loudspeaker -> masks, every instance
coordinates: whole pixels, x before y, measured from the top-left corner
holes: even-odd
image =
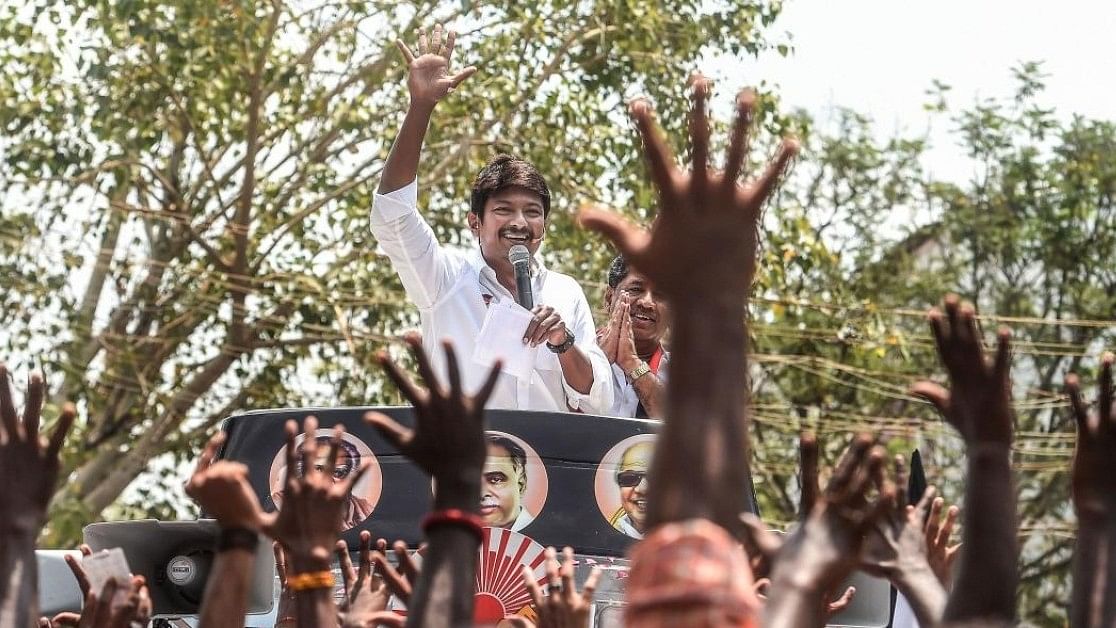
[[[123,550],[132,573],[146,577],[151,597],[155,616],[179,616],[196,614],[199,610],[206,583],[212,567],[219,530],[215,520],[168,522],[152,520],[92,523],[84,528],[84,541],[95,551],[117,547]],[[274,596],[275,563],[269,540],[261,536],[257,551],[249,595],[248,614],[271,612]]]

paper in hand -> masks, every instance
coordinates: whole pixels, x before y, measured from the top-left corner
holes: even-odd
[[[130,586],[131,573],[122,549],[117,547],[92,554],[83,558],[82,566],[86,572],[93,592],[99,594],[108,581],[115,580],[118,586],[126,592]]]
[[[491,304],[488,308],[485,320],[476,341],[472,360],[479,365],[490,367],[498,359],[502,361],[502,372],[521,379],[528,379],[534,367],[538,347],[523,343],[523,335],[533,316],[531,313],[510,300],[506,299]]]

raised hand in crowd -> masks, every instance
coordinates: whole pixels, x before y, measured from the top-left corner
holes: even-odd
[[[0,493],[0,626],[31,626],[38,622],[38,575],[35,548],[36,541],[45,522],[48,504],[54,491],[60,469],[59,452],[76,415],[74,407],[69,404],[63,407],[49,440],[40,435],[41,412],[45,393],[45,385],[41,373],[32,373],[28,380],[22,415],[17,412],[6,366],[0,363],[0,475],[6,486]]]
[[[749,509],[746,486],[749,481],[746,424],[746,364],[745,303],[755,269],[759,211],[772,194],[798,147],[794,141],[785,139],[773,163],[752,183],[741,183],[750,131],[755,115],[756,93],[746,89],[737,96],[737,116],[722,171],[714,170],[709,163],[709,124],[706,107],[710,85],[700,74],[692,80],[693,105],[690,122],[692,171],[677,168],[673,155],[656,127],[650,104],[645,100],[634,100],[629,108],[643,141],[643,149],[659,199],[659,213],[649,233],[609,211],[591,208],[581,209],[580,223],[607,236],[630,264],[649,278],[666,296],[673,310],[672,375],[668,384],[666,423],[660,437],[673,446],[657,450],[651,470],[647,520],[649,527],[696,517],[707,518],[730,530],[738,527],[738,514]],[[694,461],[722,461],[718,464],[694,465]],[[717,255],[718,264],[708,264],[710,255]]]
[[[185,488],[185,492],[196,501],[204,512],[215,519],[219,527],[219,540],[199,615],[199,626],[206,628],[220,627],[239,628],[244,625],[259,536],[267,520],[262,515],[258,500],[248,481],[248,471],[245,465],[229,461],[216,461],[218,452],[225,440],[224,432],[218,432],[207,443]]]
[[[746,536],[750,537],[750,546],[768,554],[772,564],[770,594],[764,609],[765,625],[773,627],[824,625],[827,614],[827,591],[831,591],[857,568],[865,536],[895,502],[895,487],[889,484],[873,493],[883,460],[882,448],[875,447],[871,436],[862,434],[856,437],[805,520],[781,541],[766,530],[762,522],[750,513],[743,515]]]
[[[930,311],[929,320],[940,359],[949,376],[949,390],[934,382],[921,380],[912,387],[911,392],[929,401],[965,439],[968,467],[964,510],[963,547],[955,585],[950,594],[944,616],[945,621],[1011,621],[1015,614],[1015,596],[1018,580],[1017,514],[1010,462],[1013,427],[1010,370],[1010,331],[1000,329],[995,353],[991,362],[985,358],[975,312],[971,305],[962,303],[954,294],[945,298],[942,310],[935,308]]]
[[[1073,373],[1066,378],[1066,387],[1077,428],[1077,438],[1071,471],[1072,497],[1079,525],[1073,561],[1073,588],[1070,623],[1074,627],[1096,627],[1116,625],[1116,454],[1116,411],[1113,406],[1113,354],[1107,353],[1102,357],[1098,384],[1097,411],[1090,413],[1081,393],[1079,380]]]
[[[340,609],[340,628],[374,628],[380,625],[403,627],[404,623],[403,617],[388,610],[392,592],[380,572],[379,564],[386,564],[382,552],[372,550],[371,533],[366,530],[360,533],[360,542],[358,554],[358,568],[354,568],[348,547],[344,539],[337,542],[336,551],[345,589],[345,597]]]
[[[921,626],[934,626],[940,622],[946,604],[946,590],[930,565],[925,524],[931,504],[935,502],[936,487],[928,487],[916,506],[907,505],[907,477],[902,457],[896,456],[894,486],[895,498],[885,513],[869,528],[861,558],[861,569],[869,574],[888,579],[909,602]],[[882,491],[886,483],[882,470],[875,481]]]
[[[962,543],[950,544],[953,531],[960,513],[960,508],[956,505],[952,505],[947,509],[943,520],[941,513],[946,504],[942,497],[936,497],[932,502],[929,513],[925,520],[924,533],[929,563],[939,581],[947,591],[951,589],[954,562],[960,553]]]
[[[146,626],[151,618],[153,607],[145,580],[142,576],[133,576],[126,592],[119,591],[120,584],[114,579],[108,580],[100,592],[91,591],[84,570],[79,567],[75,572],[75,577],[80,570],[79,584],[83,582],[83,608],[81,613],[61,613],[52,618],[41,617],[38,622],[39,628],[58,628],[62,626],[76,626],[80,628],[131,628],[135,626]]]
[[[563,562],[559,564],[555,549],[551,547],[546,550],[546,580],[549,594],[544,594],[531,569],[524,565],[522,572],[523,579],[531,595],[537,617],[535,624],[539,628],[588,628],[590,624],[592,605],[597,584],[601,575],[600,567],[593,567],[579,593],[574,576],[575,564],[573,549],[567,546],[563,551]],[[511,617],[506,620],[522,628],[532,625],[527,619],[520,617]]]
[[[418,32],[417,55],[401,40],[397,40],[396,44],[408,66],[408,90],[410,97],[410,104],[399,132],[384,167],[379,192],[386,193],[400,189],[416,179],[421,149],[433,110],[437,103],[476,71],[475,67],[469,66],[454,73],[449,69],[456,40],[456,31],[444,29],[440,24],[435,26],[429,35],[422,31]]]
[[[422,574],[418,578],[409,608],[407,626],[461,626],[471,623],[477,550],[482,534],[479,514],[480,480],[486,455],[484,406],[496,383],[500,368],[498,363],[491,369],[484,383],[473,396],[467,395],[462,388],[459,366],[451,343],[442,343],[447,359],[448,387],[440,384],[417,337],[409,335],[404,338],[417,363],[419,374],[427,389],[418,388],[384,352],[377,357],[390,378],[414,407],[415,428],[406,428],[384,414],[369,411],[364,418],[407,457],[430,475],[434,482],[434,511],[422,522],[428,543]]]

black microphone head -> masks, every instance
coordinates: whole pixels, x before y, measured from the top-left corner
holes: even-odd
[[[522,245],[515,245],[510,248],[508,255],[509,261],[514,265],[521,263],[527,263],[531,257],[530,253],[526,247]]]

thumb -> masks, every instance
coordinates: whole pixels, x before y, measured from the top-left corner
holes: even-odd
[[[948,417],[950,406],[950,395],[949,391],[937,383],[926,380],[922,380],[912,385],[909,390],[910,394],[919,397],[935,406],[936,409],[943,415]]]
[[[646,247],[650,237],[648,233],[614,212],[596,206],[584,206],[579,210],[577,219],[581,226],[600,233],[613,242],[627,260],[631,263]]]

